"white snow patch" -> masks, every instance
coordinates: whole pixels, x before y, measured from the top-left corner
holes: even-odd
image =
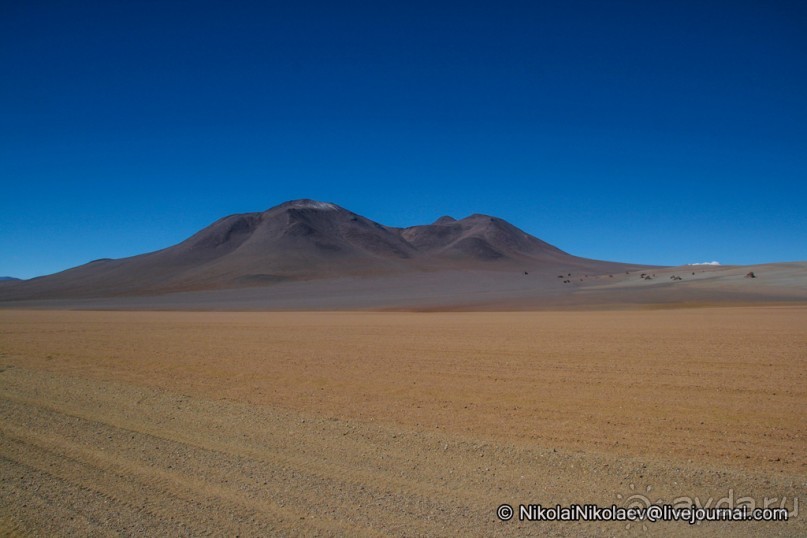
[[[705,262],[693,263],[687,264],[691,266],[706,265],[713,266],[717,266],[722,265],[717,261],[712,261],[710,262]]]
[[[310,200],[303,200],[299,201],[296,201],[290,204],[291,207],[300,208],[309,208],[325,210],[336,210],[339,208],[335,204],[329,203]]]

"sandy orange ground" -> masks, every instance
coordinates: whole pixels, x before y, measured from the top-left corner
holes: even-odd
[[[0,311],[0,383],[8,409],[2,423],[21,450],[4,456],[17,472],[29,444],[48,451],[64,444],[109,472],[106,462],[81,451],[80,441],[45,435],[47,421],[88,420],[86,428],[114,427],[169,438],[197,449],[226,430],[227,444],[237,435],[249,440],[254,433],[243,416],[221,431],[202,423],[217,413],[268,413],[277,420],[328,425],[330,420],[366,429],[368,439],[381,434],[404,462],[441,467],[448,465],[430,457],[430,441],[395,444],[412,435],[468,446],[488,446],[508,472],[499,472],[498,497],[477,492],[480,511],[498,498],[535,492],[507,481],[554,472],[555,498],[573,498],[573,489],[556,485],[566,482],[602,498],[631,483],[652,480],[657,490],[681,495],[680,485],[721,490],[744,484],[758,492],[807,496],[807,307],[755,307],[603,312],[440,313],[236,313]],[[156,413],[149,422],[137,414],[144,397],[179,398],[216,409],[174,425],[170,436]],[[388,526],[356,521],[355,514],[338,519],[350,527],[316,527],[324,534],[349,534],[357,530],[416,535],[450,527],[417,527],[412,517],[401,516]],[[535,527],[497,527],[487,512],[483,523],[465,518],[466,530],[487,534],[516,529],[541,535]],[[345,459],[342,435],[329,430],[310,437],[333,440],[318,449]],[[21,509],[3,515],[22,529],[36,528],[37,518]],[[532,454],[557,454],[564,464],[523,463]],[[473,492],[471,475],[481,472],[477,465],[456,468],[469,477],[454,484]],[[313,530],[278,516],[283,532]],[[43,420],[40,437],[26,430],[25,423]],[[41,471],[48,457],[24,464]],[[578,468],[589,466],[601,474],[581,476]],[[205,465],[199,464],[194,480],[204,481]],[[792,526],[772,528],[789,536],[797,527]],[[434,478],[423,469],[419,480],[431,483]],[[386,445],[377,443],[362,449],[371,452]],[[90,399],[104,393],[103,405]]]

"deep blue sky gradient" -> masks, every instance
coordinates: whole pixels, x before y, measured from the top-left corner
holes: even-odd
[[[385,224],[402,226],[431,222],[444,213],[459,217],[478,212],[496,215],[575,255],[623,261],[671,265],[716,260],[725,263],[807,260],[807,4],[800,2],[573,1],[553,2],[179,2],[170,1],[0,2],[0,275],[27,277],[50,273],[102,257],[124,257],[172,245],[225,214],[264,210],[288,199],[307,197],[336,203]]]

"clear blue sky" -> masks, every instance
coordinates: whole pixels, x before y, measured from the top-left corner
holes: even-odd
[[[0,1],[0,275],[27,277],[50,273],[102,257],[124,257],[172,245],[225,214],[263,210],[289,199],[305,197],[334,202],[385,224],[400,226],[431,222],[444,213],[459,217],[476,212],[497,215],[575,255],[621,261],[672,264],[717,260],[726,263],[807,260],[807,3],[796,1],[471,2],[105,1]]]

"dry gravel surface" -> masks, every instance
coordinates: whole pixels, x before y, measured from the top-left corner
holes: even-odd
[[[503,503],[621,505],[640,494],[654,501],[696,496],[703,503],[726,497],[776,498],[775,505],[807,500],[807,308],[752,308],[601,312],[479,313],[342,313],[0,312],[0,535],[21,536],[689,536],[806,536],[807,520],[803,514],[786,523],[659,523],[643,525],[498,521],[495,508]]]

